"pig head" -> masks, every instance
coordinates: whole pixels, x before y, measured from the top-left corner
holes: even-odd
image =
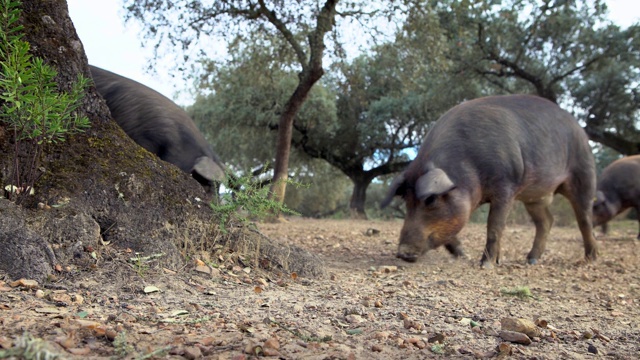
[[[225,178],[225,167],[212,149],[187,113],[172,101],[154,90],[135,81],[97,67],[89,65],[97,91],[105,100],[114,119],[127,135],[145,149],[155,154],[161,159],[175,165],[185,172],[189,173],[204,186],[209,189],[217,182],[222,182]]]
[[[381,202],[381,207],[385,207],[390,203],[394,196],[400,196],[406,200],[407,213],[400,237],[402,239],[415,239],[411,241],[401,241],[397,253],[398,257],[410,262],[416,261],[418,257],[429,250],[444,246],[454,256],[465,255],[457,238],[458,233],[466,224],[469,211],[469,201],[445,172],[429,163],[422,174],[410,173],[404,173],[395,178],[391,185],[387,197]]]

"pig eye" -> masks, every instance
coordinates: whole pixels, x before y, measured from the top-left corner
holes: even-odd
[[[427,206],[431,205],[435,201],[436,197],[436,195],[429,195],[424,201],[424,205]]]

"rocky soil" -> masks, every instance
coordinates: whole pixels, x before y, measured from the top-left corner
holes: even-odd
[[[554,228],[540,265],[525,266],[525,257],[532,244],[533,226],[508,226],[502,246],[503,265],[491,270],[481,270],[478,265],[485,238],[484,225],[468,225],[460,236],[470,258],[455,260],[442,249],[430,252],[413,265],[394,258],[401,221],[318,220],[294,218],[280,224],[257,224],[261,233],[286,244],[295,244],[320,255],[325,260],[326,274],[323,278],[306,278],[293,273],[259,270],[251,259],[244,262],[222,251],[213,259],[192,259],[190,266],[177,273],[154,266],[153,259],[130,260],[137,255],[107,246],[96,250],[96,262],[89,271],[59,267],[57,275],[44,285],[4,278],[0,283],[0,358],[15,356],[34,359],[37,354],[64,359],[250,359],[264,357],[278,359],[419,359],[443,357],[464,358],[572,359],[593,358],[634,359],[640,357],[640,247],[636,241],[637,223],[615,222],[608,236],[599,236],[600,258],[595,264],[582,263],[583,249],[577,228]]]

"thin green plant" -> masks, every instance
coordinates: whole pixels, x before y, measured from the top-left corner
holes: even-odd
[[[230,225],[237,223],[241,225],[246,226],[250,224],[252,219],[261,220],[274,216],[274,214],[286,214],[297,215],[298,213],[270,197],[270,188],[262,185],[259,181],[253,180],[251,175],[239,177],[228,176],[227,188],[234,189],[233,192],[226,192],[216,201],[211,202],[210,206],[218,218],[221,231],[226,233]],[[294,186],[304,186],[301,184],[288,180],[288,184]]]
[[[79,108],[86,89],[89,85],[89,80],[81,75],[68,92],[60,92],[56,81],[57,71],[41,59],[30,54],[30,44],[22,39],[23,27],[18,24],[21,13],[19,1],[0,0],[0,121],[6,125],[14,140],[14,151],[13,166],[8,193],[10,198],[19,203],[29,194],[33,193],[33,186],[42,172],[39,165],[45,145],[64,142],[68,136],[84,131],[90,124],[88,118],[79,114]]]
[[[529,287],[525,286],[515,286],[517,287],[509,288],[501,288],[500,291],[501,295],[508,296],[515,296],[521,299],[533,298],[535,299]]]

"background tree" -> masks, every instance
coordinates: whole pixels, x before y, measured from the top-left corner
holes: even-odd
[[[287,100],[279,117],[272,193],[275,199],[283,202],[285,194],[289,160],[294,118],[307,98],[313,86],[324,75],[323,60],[327,46],[325,39],[325,34],[332,33],[331,44],[333,51],[342,52],[342,45],[334,26],[339,16],[358,15],[360,21],[365,15],[374,13],[371,2],[343,1],[338,8],[339,0],[285,2],[257,0],[245,1],[224,0],[212,2],[173,0],[165,0],[150,2],[129,1],[125,2],[131,18],[138,19],[145,28],[147,36],[157,41],[156,49],[166,40],[172,45],[181,44],[184,49],[189,47],[192,42],[200,40],[206,36],[215,35],[235,41],[249,41],[260,34],[268,34],[282,39],[287,45],[286,53],[293,54],[298,75],[297,85]]]
[[[602,1],[554,1],[510,0],[498,3],[480,1],[440,1],[432,8],[438,16],[449,46],[449,58],[459,71],[481,78],[492,92],[499,93],[530,92],[556,102],[576,115],[593,141],[599,142],[627,155],[640,152],[640,133],[638,121],[640,81],[640,25],[636,24],[623,30],[608,19],[606,4]],[[426,16],[417,4],[413,9],[415,17],[433,16],[430,11]],[[419,1],[414,3],[428,7],[427,2]],[[417,33],[421,34],[416,26],[408,24],[409,28],[415,28]]]

